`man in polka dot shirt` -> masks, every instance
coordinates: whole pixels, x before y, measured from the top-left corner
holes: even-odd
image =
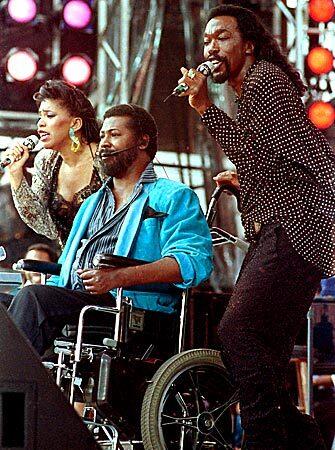
[[[179,81],[188,85],[188,90],[181,95],[188,96],[189,103],[200,115],[205,126],[237,168],[241,193],[241,212],[247,238],[251,244],[229,304],[220,325],[219,332],[222,344],[222,357],[240,390],[242,424],[245,431],[245,447],[249,450],[316,450],[325,448],[317,426],[311,417],[301,414],[290,400],[285,385],[286,375],[296,336],[309,308],[322,276],[335,274],[335,155],[326,140],[307,118],[301,98],[305,89],[298,73],[289,63],[280,50],[275,40],[251,11],[231,5],[222,5],[210,11],[204,35],[204,57],[215,65],[212,78],[215,83],[228,82],[236,92],[238,101],[238,115],[234,121],[213,104],[209,98],[205,76],[193,69],[181,69],[183,76]]]

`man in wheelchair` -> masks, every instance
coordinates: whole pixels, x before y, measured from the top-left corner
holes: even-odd
[[[83,204],[74,221],[71,232],[59,261],[62,265],[60,276],[51,277],[46,286],[40,285],[24,287],[15,297],[9,309],[15,323],[25,334],[38,353],[42,355],[60,333],[64,325],[78,317],[81,310],[85,305],[113,305],[115,289],[122,286],[125,294],[131,298],[135,308],[172,316],[178,308],[181,290],[194,286],[209,277],[212,269],[212,245],[209,230],[195,193],[183,184],[157,177],[154,171],[152,162],[157,150],[157,128],[153,117],[144,109],[135,105],[126,104],[113,107],[106,111],[101,132],[101,140],[95,158],[95,163],[102,175],[108,177],[100,190],[88,198]],[[105,253],[149,261],[142,265],[118,268],[96,268],[93,263],[94,256]],[[170,339],[172,335],[166,335],[166,340]]]

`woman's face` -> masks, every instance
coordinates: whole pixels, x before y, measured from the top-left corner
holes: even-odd
[[[56,100],[46,99],[41,102],[39,110],[39,115],[40,117],[37,124],[39,137],[45,148],[60,151],[67,148],[71,144],[71,140],[69,136],[69,128],[75,124],[75,119],[61,103]]]

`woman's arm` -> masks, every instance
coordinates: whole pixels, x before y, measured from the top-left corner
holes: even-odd
[[[42,234],[51,239],[57,239],[58,235],[57,229],[49,213],[48,204],[50,193],[50,185],[57,155],[54,151],[42,150],[36,155],[34,163],[34,172],[31,187],[27,181],[23,174],[19,186],[15,183],[11,184],[14,203],[17,210],[20,216],[25,223],[36,232]]]

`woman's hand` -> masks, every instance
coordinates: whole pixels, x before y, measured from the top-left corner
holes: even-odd
[[[13,146],[4,153],[4,158],[13,158],[13,162],[7,166],[10,174],[14,174],[17,172],[22,173],[23,167],[29,157],[29,152],[28,148],[17,141],[15,141]]]
[[[240,186],[237,173],[233,171],[228,170],[226,171],[218,173],[214,178],[213,176],[213,178],[216,183],[217,186],[223,186],[232,187],[236,189],[240,189]]]

